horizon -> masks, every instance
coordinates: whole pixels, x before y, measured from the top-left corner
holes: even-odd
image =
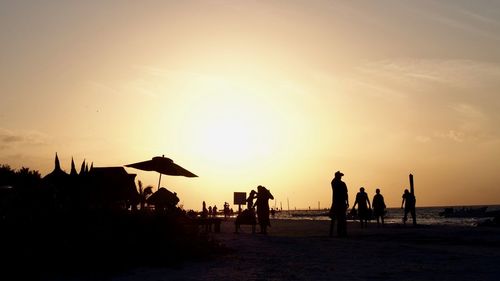
[[[226,200],[232,206],[233,192],[249,192],[260,184],[271,190],[278,205],[291,201],[299,208],[329,207],[331,200],[330,182],[338,169],[344,173],[351,205],[359,188],[364,186],[371,201],[376,187],[380,188],[389,207],[400,206],[403,190],[409,186],[408,175],[414,174],[417,206],[475,206],[500,204],[500,175],[497,170],[500,152],[500,3],[481,1],[370,1],[277,1],[267,2],[223,1],[141,2],[112,0],[105,3],[98,1],[74,2],[0,1],[0,37],[3,43],[0,52],[0,163],[18,169],[24,166],[46,175],[52,171],[56,151],[63,170],[69,171],[72,156],[78,168],[84,159],[96,167],[121,166],[165,155],[200,178],[162,176],[161,185],[178,194],[185,209],[201,209],[202,201],[221,207]],[[159,173],[124,168],[147,186],[157,188]]]

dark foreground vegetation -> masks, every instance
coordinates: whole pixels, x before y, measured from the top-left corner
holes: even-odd
[[[99,204],[91,200],[83,202],[71,196],[61,196],[63,188],[77,189],[76,185],[66,181],[64,186],[44,181],[38,172],[24,168],[15,172],[7,166],[0,166],[0,279],[5,280],[20,279],[31,280],[57,277],[86,276],[113,274],[141,266],[180,266],[185,260],[204,259],[223,250],[216,242],[210,240],[206,233],[200,231],[195,218],[176,206],[168,204],[156,209],[152,206],[141,209],[124,202],[118,205],[116,201],[108,204]],[[90,187],[80,185],[80,191],[73,194],[82,194],[81,189]],[[139,199],[138,205],[145,205]]]

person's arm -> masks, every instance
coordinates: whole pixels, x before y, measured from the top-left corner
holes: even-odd
[[[369,208],[371,209],[371,204],[368,196],[366,196],[366,199],[368,203]]]
[[[403,196],[401,207],[402,209],[405,201],[405,196]]]
[[[347,186],[346,189],[346,207],[348,210],[349,206],[349,202],[348,197]]]

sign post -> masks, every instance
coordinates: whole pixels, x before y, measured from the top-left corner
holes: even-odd
[[[238,205],[238,214],[242,213],[241,212],[241,205],[247,204],[246,203],[246,192],[234,192],[233,200],[233,204],[236,205]]]

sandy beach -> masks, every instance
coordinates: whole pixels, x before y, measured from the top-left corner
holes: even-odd
[[[227,254],[215,256],[210,260],[183,263],[179,268],[139,268],[113,277],[112,280],[130,281],[135,280],[301,280],[498,280],[500,273],[500,229],[484,227],[434,226],[421,225],[416,227],[393,224],[378,229],[373,223],[366,229],[361,229],[358,223],[350,222],[348,226],[348,238],[328,237],[329,221],[297,220],[273,220],[268,235],[252,234],[250,226],[243,226],[239,234],[234,234],[234,220],[222,222],[221,233],[210,233],[212,237],[230,249]]]

